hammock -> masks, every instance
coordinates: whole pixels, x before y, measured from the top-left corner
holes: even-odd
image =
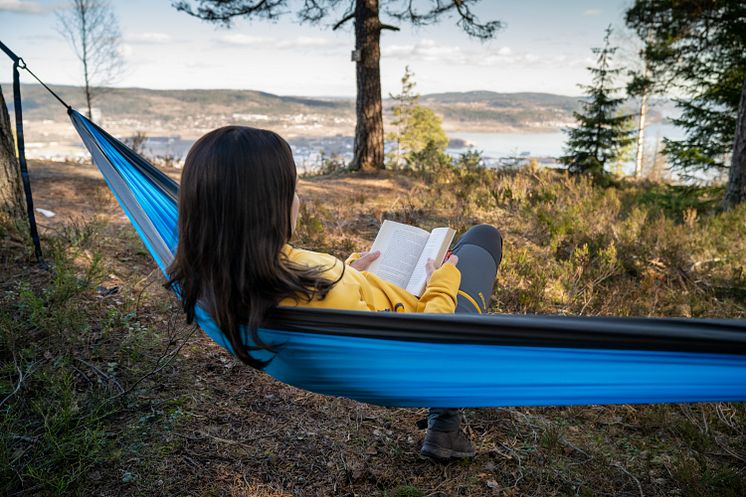
[[[417,407],[466,407],[727,401],[746,401],[746,320],[721,320],[485,315],[480,316],[382,313],[286,308],[277,311],[259,331],[262,342],[273,345],[274,351],[251,352],[259,359],[272,360],[264,370],[280,381],[310,391],[388,406]],[[18,149],[36,255],[43,260],[33,218],[31,191],[25,166],[20,90],[18,69],[24,69],[66,107],[73,124],[118,201],[162,272],[171,263],[177,242],[177,183],[68,105],[27,67],[23,60],[0,41],[0,48],[13,62],[13,81]],[[198,307],[195,318],[206,334],[232,354],[231,345],[207,312]],[[250,347],[254,345],[244,329],[244,343]]]
[[[276,352],[253,352],[259,359],[272,359],[265,371],[280,381],[307,390],[387,406],[425,407],[429,406],[472,407],[520,405],[550,405],[716,401],[746,401],[746,321],[593,317],[424,315],[285,308],[277,311],[259,332],[260,339],[275,346]],[[70,108],[70,118],[112,191],[162,271],[171,263],[177,242],[177,183],[79,113]],[[195,320],[212,339],[231,353],[231,346],[210,316],[198,307]],[[243,341],[252,347],[248,332]]]

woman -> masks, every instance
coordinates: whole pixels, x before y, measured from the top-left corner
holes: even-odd
[[[240,325],[246,324],[258,346],[263,346],[255,333],[269,311],[276,306],[304,306],[369,311],[419,312],[484,312],[491,294],[501,250],[501,241],[495,228],[485,225],[475,227],[463,236],[446,262],[438,268],[432,260],[427,263],[428,281],[424,294],[419,298],[365,270],[378,257],[377,253],[353,254],[345,264],[331,255],[297,249],[289,245],[297,220],[300,202],[296,192],[297,172],[290,147],[280,136],[270,131],[238,126],[228,126],[211,131],[196,142],[186,158],[179,195],[179,242],[174,261],[169,268],[169,285],[178,287],[189,323],[193,322],[197,302],[210,312],[240,360],[260,369],[266,364],[253,357],[241,341]],[[428,431],[421,454],[442,459],[474,456],[474,450],[465,434],[460,430],[461,416],[455,409],[430,409]],[[464,279],[457,265],[464,254],[469,259]]]

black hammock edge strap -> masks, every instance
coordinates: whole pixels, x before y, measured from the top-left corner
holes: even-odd
[[[282,331],[365,338],[408,341],[481,345],[503,345],[563,348],[703,352],[746,355],[746,320],[733,320],[665,318],[581,317],[533,315],[482,315],[478,316],[349,311],[282,307],[272,312],[263,327]]]

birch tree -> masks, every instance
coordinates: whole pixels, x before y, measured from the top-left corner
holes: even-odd
[[[120,52],[121,36],[117,19],[108,0],[68,0],[66,8],[57,12],[59,32],[67,39],[81,63],[82,67],[87,116],[92,119],[92,102],[96,96],[100,94],[105,86],[110,85],[121,75],[124,69],[124,62]]]

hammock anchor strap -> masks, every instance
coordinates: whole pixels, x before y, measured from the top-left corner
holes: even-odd
[[[33,200],[25,153],[25,145],[23,129],[21,96],[19,68],[25,69],[26,65],[24,61],[16,55],[6,46],[0,42],[0,48],[10,57],[13,62],[13,93],[15,117],[16,135],[16,146],[22,182],[26,201],[27,215],[29,222],[30,235],[34,245],[35,256],[38,262],[43,263],[43,256],[35,216],[33,205]]]

